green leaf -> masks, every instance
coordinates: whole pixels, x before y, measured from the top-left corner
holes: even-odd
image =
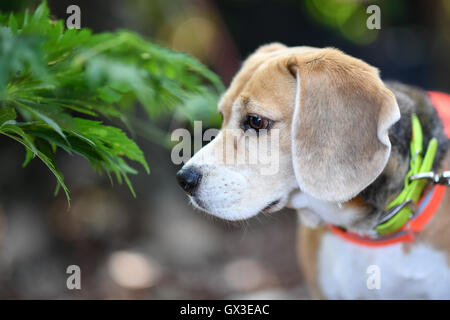
[[[67,187],[64,183],[62,175],[53,164],[52,160],[48,158],[45,154],[38,150],[34,144],[31,139],[23,130],[16,126],[12,125],[4,125],[0,130],[0,134],[7,136],[23,145],[39,158],[50,170],[56,178],[58,184],[63,188],[70,207],[70,200],[69,191]]]
[[[0,127],[6,122],[8,121],[15,120],[17,116],[15,111],[13,108],[5,107],[0,107]]]
[[[18,31],[18,26],[17,21],[14,15],[12,14],[10,14],[9,19],[8,26],[12,29],[10,30],[14,33],[17,33]]]
[[[33,158],[34,160],[35,154],[31,149],[27,148],[26,149],[26,153],[24,162],[22,163],[22,167],[26,167]]]
[[[121,129],[123,127],[165,147],[171,146],[168,133],[158,128],[156,121],[163,120],[167,123],[175,115],[176,119],[190,121],[198,117],[212,125],[217,125],[217,114],[214,107],[223,88],[219,77],[194,58],[162,47],[145,39],[138,34],[125,30],[93,34],[88,28],[65,30],[63,20],[55,21],[50,18],[48,4],[44,0],[32,14],[27,10],[22,14],[0,15],[0,133],[24,145],[26,149],[24,167],[36,156],[47,165],[57,179],[56,191],[61,186],[69,199],[68,190],[63,181],[63,175],[57,168],[54,155],[62,149],[71,155],[77,154],[87,159],[94,170],[110,177],[115,176],[118,182],[125,182],[134,196],[135,194],[129,176],[138,172],[126,162],[131,160],[139,163],[149,172],[149,167],[141,148]]]
[[[41,110],[36,110],[41,108],[36,108],[37,104],[34,104],[33,107],[30,106],[23,103],[18,103],[18,107],[19,106],[29,112],[33,115],[39,119],[43,120],[46,123],[54,130],[64,139],[66,139],[66,137],[62,130],[55,120],[46,112],[41,112]]]
[[[123,155],[132,160],[139,162],[149,174],[149,168],[142,151],[133,140],[129,139],[123,131],[115,127],[102,125],[101,122],[88,120],[79,118],[73,118],[76,124],[80,133],[84,134],[87,137],[92,137],[92,138],[100,141],[116,155],[121,156]]]

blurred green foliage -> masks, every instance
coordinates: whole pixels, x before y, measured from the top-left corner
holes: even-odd
[[[369,15],[365,12],[370,3],[366,3],[361,1],[345,0],[306,0],[305,3],[306,8],[312,17],[321,23],[332,29],[337,30],[343,37],[352,42],[361,45],[369,44],[375,41],[378,35],[378,30],[369,30],[366,26],[366,22]]]
[[[137,115],[136,105],[138,101],[149,119],[154,119],[174,112],[186,120],[199,112],[195,106],[200,106],[203,117],[211,117],[210,106],[216,104],[218,94],[224,89],[220,79],[211,71],[192,57],[166,49],[143,39],[138,35],[128,31],[94,34],[88,29],[65,29],[63,21],[54,21],[49,18],[49,10],[45,1],[32,13],[0,15],[0,133],[24,145],[26,149],[25,167],[34,156],[43,161],[57,179],[57,191],[61,186],[69,200],[69,192],[55,161],[55,154],[59,149],[85,157],[96,170],[115,177],[120,182],[125,181],[134,195],[128,175],[138,173],[126,160],[139,162],[149,173],[149,168],[141,148],[118,127],[104,124],[99,120],[105,119],[122,122],[128,128],[145,127],[145,123]],[[159,132],[158,139],[164,139]]]

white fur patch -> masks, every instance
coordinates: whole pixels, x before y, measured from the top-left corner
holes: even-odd
[[[340,226],[349,226],[358,218],[360,213],[358,208],[349,208],[344,207],[339,203],[329,202],[317,199],[305,193],[299,192],[292,195],[288,205],[292,208],[298,209],[299,217],[301,221],[305,221],[309,227],[314,227],[320,224],[319,221]],[[370,233],[373,230],[352,230],[355,232],[366,234]],[[306,209],[308,210],[301,210]]]
[[[402,243],[379,248],[372,248],[356,245],[342,239],[331,233],[327,233],[323,236],[318,255],[318,282],[324,296],[329,299],[450,299],[450,269],[445,254],[421,243],[413,244],[408,254],[402,249]],[[368,289],[367,280],[370,275],[366,272],[368,267],[375,265],[380,269],[380,289]]]

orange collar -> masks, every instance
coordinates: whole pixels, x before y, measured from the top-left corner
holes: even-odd
[[[437,185],[420,200],[418,207],[424,207],[421,211],[401,229],[393,234],[377,238],[373,238],[366,236],[361,236],[355,233],[347,231],[333,225],[327,225],[329,230],[338,236],[350,242],[364,246],[377,247],[389,245],[404,242],[413,242],[415,238],[415,233],[422,231],[424,227],[438,209],[446,190],[446,186],[441,185]]]
[[[424,195],[418,204],[418,213],[401,229],[393,234],[376,238],[372,238],[368,236],[361,236],[358,234],[344,230],[334,225],[327,225],[329,230],[338,236],[348,241],[359,245],[373,247],[380,247],[393,244],[407,242],[413,242],[415,238],[415,234],[422,231],[425,226],[438,209],[443,198],[447,187],[442,185],[435,185],[432,189]],[[444,125],[444,131],[450,139],[450,95],[439,92],[429,91],[428,93]]]
[[[434,91],[429,91],[428,93],[443,123],[444,127],[444,131],[446,135],[450,138],[450,95],[448,94],[443,93]]]

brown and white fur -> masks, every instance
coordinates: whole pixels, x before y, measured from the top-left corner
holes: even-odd
[[[434,170],[450,169],[450,156],[447,139],[438,116],[425,91],[396,83],[385,83],[380,79],[378,70],[364,62],[332,48],[291,47],[276,43],[261,47],[246,60],[219,103],[219,111],[223,116],[222,128],[218,136],[189,160],[183,168],[194,168],[201,173],[201,179],[190,197],[193,204],[204,211],[225,219],[234,220],[245,219],[262,212],[274,212],[286,206],[296,209],[299,216],[299,260],[312,292],[316,298],[345,299],[450,298],[450,193],[448,189],[438,211],[413,244],[400,244],[378,248],[365,248],[342,240],[323,227],[325,223],[337,225],[361,234],[372,234],[383,210],[402,188],[404,179],[409,167],[409,146],[411,134],[411,114],[416,112],[423,126],[425,146],[431,137],[438,137],[439,145]],[[231,141],[237,153],[253,152],[245,142],[243,129],[241,136],[230,136],[227,129],[239,130],[247,113],[272,120],[273,126],[264,134],[271,135],[271,130],[278,129],[280,133],[279,152],[279,171],[274,175],[261,175],[257,165],[228,163],[217,158],[217,149]],[[382,287],[373,290],[367,287],[368,269],[372,264],[379,267]]]

